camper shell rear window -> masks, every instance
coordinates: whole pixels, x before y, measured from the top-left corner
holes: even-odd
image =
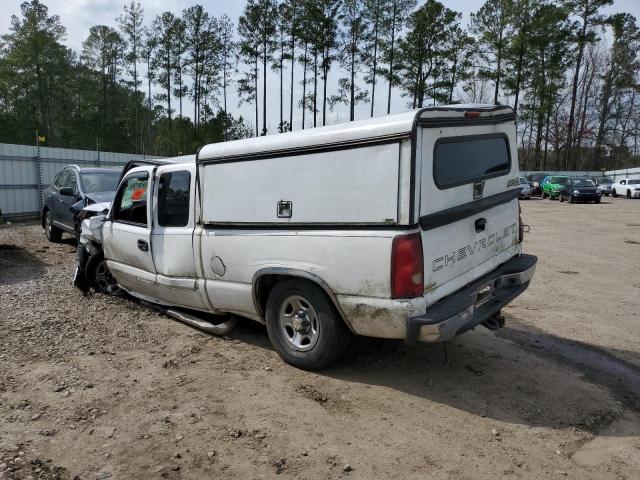
[[[509,173],[511,169],[511,158],[508,137],[504,134],[489,134],[487,135],[461,136],[441,138],[437,140],[434,147],[433,164],[434,181],[439,189],[445,189],[474,182],[480,180],[501,176]]]

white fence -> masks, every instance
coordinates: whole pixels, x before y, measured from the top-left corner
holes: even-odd
[[[52,181],[57,172],[67,165],[75,164],[81,167],[99,166],[106,167],[114,167],[121,166],[132,160],[140,160],[146,158],[158,158],[148,156],[96,151],[41,147],[0,143],[0,209],[4,217],[21,217],[38,216],[42,209],[42,192]]]

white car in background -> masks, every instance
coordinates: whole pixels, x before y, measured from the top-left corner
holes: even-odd
[[[613,197],[621,196],[625,196],[628,198],[640,198],[640,178],[624,178],[617,181],[612,185],[611,189]]]

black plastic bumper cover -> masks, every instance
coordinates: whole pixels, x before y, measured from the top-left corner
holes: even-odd
[[[535,271],[537,257],[524,254],[513,258],[486,275],[430,306],[424,314],[408,318],[406,324],[406,343],[413,344],[420,340],[430,342],[437,342],[446,341],[476,326],[498,312],[505,305],[526,290]]]

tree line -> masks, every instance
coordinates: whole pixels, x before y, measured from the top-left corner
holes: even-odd
[[[38,0],[22,3],[20,16],[12,16],[10,31],[0,42],[0,141],[31,144],[35,130],[46,137],[48,145],[170,155],[192,153],[206,143],[308,128],[327,124],[331,112],[340,110],[352,121],[366,108],[366,116],[433,105],[464,102],[510,104],[517,112],[521,168],[533,170],[622,168],[637,163],[640,105],[638,92],[640,32],[636,18],[626,12],[606,16],[603,12],[614,0],[487,0],[464,26],[461,13],[433,0],[247,0],[242,14],[235,22],[227,16],[213,17],[200,5],[194,5],[177,14],[168,11],[146,20],[140,3],[125,4],[114,26],[92,25],[79,53],[64,46],[65,30],[59,18]],[[252,119],[233,114],[242,103],[251,106]]]

